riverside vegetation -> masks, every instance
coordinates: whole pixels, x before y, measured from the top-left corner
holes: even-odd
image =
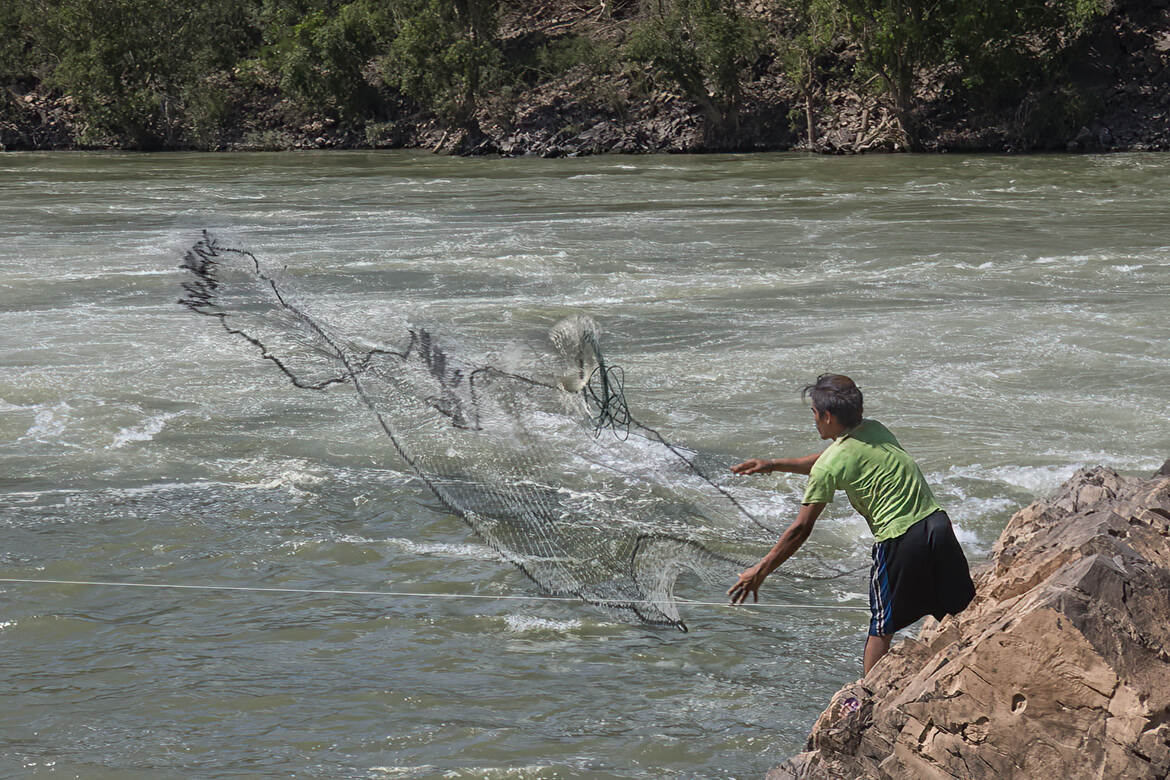
[[[0,6],[0,143],[8,149],[88,148],[156,149],[246,149],[422,147],[457,153],[567,155],[612,152],[802,149],[826,152],[918,150],[1170,149],[1170,0],[634,0],[186,0],[9,0]]]

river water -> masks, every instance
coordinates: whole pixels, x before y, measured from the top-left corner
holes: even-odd
[[[844,159],[781,155],[469,161],[408,153],[136,155],[58,153],[0,155],[0,577],[539,597],[540,593],[416,482],[347,392],[299,392],[247,345],[178,305],[181,253],[208,227],[278,267],[340,327],[374,339],[388,314],[440,326],[470,349],[498,350],[579,311],[601,323],[610,360],[623,366],[630,411],[675,439],[722,457],[810,453],[821,446],[798,390],[823,370],[849,373],[866,392],[867,413],[890,426],[925,470],[973,561],[984,559],[1011,513],[1088,464],[1140,475],[1169,458],[1170,157],[1134,155],[1025,157],[889,156]],[[682,607],[690,633],[627,624],[585,605],[555,602],[165,590],[0,583],[0,774],[11,777],[758,777],[801,744],[831,692],[857,676],[867,620],[864,572],[828,582],[802,579],[781,569],[763,588],[763,601],[815,608]],[[818,524],[809,546],[842,567],[864,561],[871,539],[842,496]],[[799,504],[802,478],[768,475],[729,483],[758,513],[783,526]],[[687,597],[718,602],[723,593],[690,585]],[[761,554],[760,539],[745,535],[744,554]]]

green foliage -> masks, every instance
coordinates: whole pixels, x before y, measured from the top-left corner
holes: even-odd
[[[1068,77],[1067,70],[1077,55],[1086,35],[1106,9],[1104,0],[1018,0],[1012,3],[1000,2],[966,7],[954,15],[952,31],[944,46],[943,57],[962,63],[961,85],[988,105],[1016,103],[1028,91]]]
[[[1022,149],[1045,145],[1045,139],[1062,141],[1072,136],[1088,119],[1095,101],[1077,85],[1073,72],[1085,59],[1087,41],[1100,18],[1107,12],[1107,0],[1018,0],[1013,3],[999,2],[965,8],[955,16],[953,29],[941,56],[961,64],[950,80],[951,89],[964,96],[971,108],[994,115],[1012,112],[1011,132]]]
[[[949,70],[951,86],[966,96],[971,104],[990,108],[1013,104],[1028,95],[1050,91],[1048,85],[1068,80],[1072,55],[1094,23],[1106,10],[1107,0],[991,0],[974,4],[962,0],[831,0],[837,3],[843,19],[862,47],[861,75],[878,75],[892,100],[912,144],[916,80],[925,69]],[[1066,96],[1046,104],[1071,106],[1084,102]]]
[[[919,70],[939,61],[944,42],[952,28],[955,13],[964,6],[963,0],[839,0],[842,17],[862,47],[861,65],[863,72],[880,76],[899,114],[906,131],[910,133],[909,112],[912,107],[915,76]]]
[[[613,90],[613,104],[620,114],[625,96],[645,97],[654,81],[666,77],[704,112],[708,148],[735,148],[745,88],[758,68],[781,69],[798,94],[794,120],[802,115],[809,137],[814,140],[817,107],[828,83],[852,80],[885,91],[912,143],[922,86],[936,87],[956,104],[995,120],[1011,116],[1022,147],[1075,132],[1095,106],[1082,84],[1089,43],[1113,0],[765,0],[781,25],[768,38],[760,22],[743,10],[758,0],[628,0],[615,6],[613,17],[584,12],[575,25],[531,26],[501,41],[499,31],[501,13],[524,15],[524,5],[503,0],[7,0],[0,3],[0,112],[24,116],[14,105],[27,91],[68,95],[85,133],[82,142],[131,148],[218,147],[230,128],[237,138],[263,129],[244,125],[250,100],[271,106],[282,98],[281,110],[332,114],[338,127],[376,126],[371,138],[405,138],[404,106],[433,113],[444,123],[474,129],[476,110],[483,105],[506,108],[518,93],[574,70],[612,74],[619,66],[627,69],[628,81],[596,79],[590,89]],[[618,5],[627,34],[619,50],[611,41]],[[293,135],[280,135],[280,144],[296,143]],[[856,72],[843,69],[857,54]]]
[[[397,36],[378,65],[384,82],[396,88],[421,106],[458,125],[466,126],[472,123],[474,111],[482,92],[490,90],[500,82],[503,71],[503,61],[496,34],[499,0],[399,0]]]
[[[83,141],[151,148],[186,144],[187,111],[205,111],[199,120],[204,129],[217,121],[219,107],[205,97],[204,82],[232,62],[231,52],[242,47],[246,38],[247,0],[190,2],[178,7],[164,0],[60,0],[51,6],[51,13],[27,0],[22,0],[29,11],[25,16],[31,49],[39,53],[43,62],[55,63],[44,79],[46,84],[74,97],[86,123]]]
[[[842,12],[835,0],[789,0],[783,9],[792,21],[792,25],[777,43],[777,58],[787,76],[797,88],[804,104],[801,109],[793,108],[789,117],[794,121],[802,113],[809,147],[816,147],[815,113],[814,104],[822,90],[824,63],[829,57],[843,26]]]
[[[206,78],[197,78],[180,86],[180,91],[182,115],[181,120],[182,125],[181,134],[184,143],[200,149],[213,149],[217,147],[225,125],[231,116],[232,108],[228,93],[225,74],[220,73]]]
[[[36,66],[35,59],[30,56],[31,40],[26,31],[27,23],[26,17],[30,9],[27,4],[15,2],[0,3],[0,86],[17,80],[31,76]]]
[[[367,0],[358,0],[335,8],[314,8],[297,17],[285,6],[267,8],[273,23],[265,26],[272,41],[263,51],[262,59],[278,76],[282,90],[310,106],[333,111],[345,117],[353,117],[375,108],[378,102],[378,93],[365,77],[365,69],[393,38],[393,19],[386,9],[386,4]]]
[[[547,42],[536,49],[534,69],[539,76],[554,77],[561,75],[576,67],[583,66],[592,72],[599,73],[608,71],[617,58],[617,53],[612,45],[583,35],[568,35]]]
[[[743,85],[748,76],[748,70],[763,50],[764,33],[761,27],[743,14],[734,0],[664,0],[650,18],[632,26],[625,48],[626,56],[635,62],[651,64],[668,76],[687,96],[702,108],[708,119],[709,139],[718,142],[718,137],[736,129]]]

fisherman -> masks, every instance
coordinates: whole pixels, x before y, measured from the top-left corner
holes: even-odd
[[[810,475],[797,518],[760,562],[740,574],[738,582],[727,591],[732,604],[742,604],[749,594],[758,602],[758,589],[767,576],[797,551],[811,533],[815,522],[837,489],[844,489],[853,507],[865,518],[875,538],[869,583],[871,620],[862,663],[866,674],[887,651],[893,634],[929,613],[938,619],[962,611],[975,595],[968,564],[953,531],[948,515],[939,507],[917,464],[905,451],[891,432],[875,420],[863,418],[862,393],[848,376],[824,373],[802,391],[802,398],[809,398],[820,438],[834,441],[822,452],[796,459],[749,459],[731,468],[735,474],[744,475],[781,471]]]

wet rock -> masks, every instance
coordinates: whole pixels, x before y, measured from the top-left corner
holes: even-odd
[[[861,680],[838,691],[813,728],[806,751],[769,773],[769,780],[804,778],[1164,778],[1170,775],[1170,528],[1170,461],[1151,479],[1129,479],[1102,468],[1080,472],[1053,495],[1022,510],[1011,519],[994,548],[991,564],[976,574],[977,598],[963,614],[938,621],[929,618],[917,637],[900,643]]]

